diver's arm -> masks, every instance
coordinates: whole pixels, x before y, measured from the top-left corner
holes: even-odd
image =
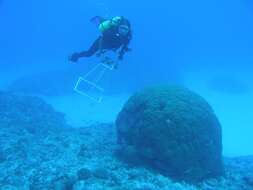
[[[124,55],[128,50],[129,52],[128,44],[124,44],[121,48],[118,54],[118,59],[121,60],[122,60]]]
[[[131,39],[131,35],[122,46],[119,52],[118,57],[119,60],[122,60],[125,53],[130,51],[132,50],[128,47]]]

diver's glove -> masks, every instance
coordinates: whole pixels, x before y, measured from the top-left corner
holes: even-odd
[[[73,53],[69,58],[70,61],[73,62],[77,62],[80,56],[79,53]]]

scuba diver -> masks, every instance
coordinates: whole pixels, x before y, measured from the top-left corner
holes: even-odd
[[[94,55],[95,54],[99,57],[104,54],[107,50],[111,50],[117,52],[118,50],[118,60],[122,60],[125,53],[131,50],[128,47],[129,44],[132,38],[132,34],[130,22],[125,18],[121,16],[116,16],[108,20],[98,16],[91,18],[91,21],[96,23],[99,27],[99,32],[100,30],[101,34],[87,51],[83,51],[78,53],[74,53],[70,56],[69,60],[73,62],[77,62],[80,58],[85,57],[90,57]]]

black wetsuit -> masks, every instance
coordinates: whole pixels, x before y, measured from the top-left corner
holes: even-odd
[[[124,18],[118,26],[116,26],[111,28],[107,31],[106,31],[98,38],[95,41],[90,48],[86,51],[81,52],[79,53],[73,54],[71,60],[75,62],[76,61],[80,58],[83,57],[90,57],[94,55],[96,53],[100,51],[107,50],[112,50],[116,51],[119,49],[120,49],[118,57],[120,58],[118,59],[122,59],[125,52],[126,52],[130,49],[128,47],[130,40],[131,42],[132,36],[131,27],[129,21],[125,19]],[[123,36],[118,33],[118,27],[123,24],[126,25],[131,29],[127,35]],[[75,56],[76,54],[76,58]]]

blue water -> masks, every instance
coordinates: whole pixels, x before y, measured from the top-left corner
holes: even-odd
[[[169,83],[177,83],[186,86],[205,97],[213,107],[223,126],[223,136],[224,154],[232,156],[253,154],[252,143],[253,131],[252,126],[253,100],[253,78],[252,74],[253,50],[253,3],[249,0],[211,0],[207,1],[197,0],[189,1],[185,0],[177,1],[136,1],[88,0],[84,1],[78,0],[73,1],[65,0],[45,0],[41,1],[27,0],[22,1],[8,0],[0,0],[0,84],[3,88],[13,80],[26,74],[37,73],[54,69],[76,69],[85,72],[96,59],[82,59],[77,66],[68,63],[67,58],[72,52],[84,50],[89,47],[99,34],[97,28],[89,22],[91,17],[97,15],[108,17],[119,15],[123,15],[130,20],[133,28],[133,39],[131,43],[132,52],[126,56],[119,69],[110,83],[111,88],[106,89],[117,94],[126,93],[130,94],[134,91],[150,84]]]

